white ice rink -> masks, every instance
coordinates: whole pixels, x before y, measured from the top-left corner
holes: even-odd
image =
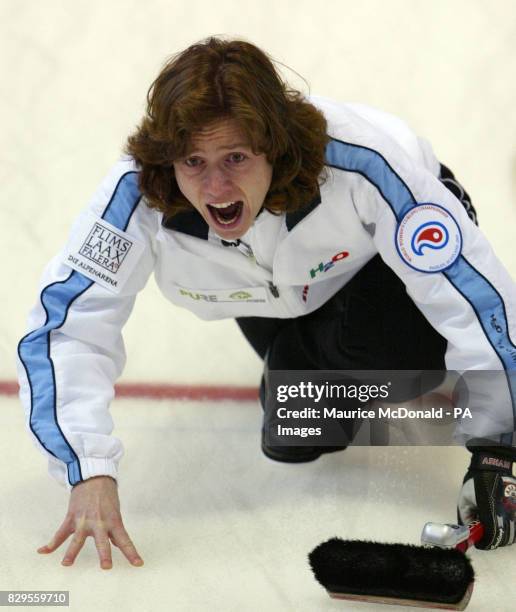
[[[15,346],[24,332],[26,315],[36,298],[41,269],[66,239],[68,228],[112,163],[143,112],[146,91],[167,56],[212,33],[249,39],[307,78],[313,93],[370,104],[399,115],[425,137],[468,190],[479,213],[480,225],[511,274],[516,278],[516,175],[515,138],[516,6],[512,0],[400,0],[258,1],[74,0],[4,0],[0,4],[1,129],[0,260],[2,266],[0,342],[0,381],[15,380]],[[461,448],[352,448],[303,465],[278,464],[263,457],[259,447],[261,412],[258,403],[116,400],[112,407],[116,435],[126,446],[119,480],[122,512],[128,530],[146,564],[141,568],[132,568],[113,546],[113,570],[101,571],[91,538],[71,568],[60,566],[66,545],[47,557],[36,554],[36,548],[47,543],[65,516],[68,494],[48,477],[44,458],[35,450],[24,428],[21,406],[14,397],[0,397],[1,484],[0,539],[0,590],[70,590],[71,611],[284,612],[403,610],[408,609],[331,601],[309,572],[307,552],[330,536],[416,543],[425,521],[454,522],[456,499],[468,458]],[[152,281],[139,298],[125,332],[128,361],[123,381],[179,384],[256,386],[261,366],[232,321],[205,323],[165,302]],[[471,551],[478,582],[468,611],[510,612],[516,608],[516,546],[488,552]],[[306,92],[306,84],[295,74],[283,68],[285,78]]]

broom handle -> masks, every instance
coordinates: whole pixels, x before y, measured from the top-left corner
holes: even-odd
[[[467,550],[477,542],[483,538],[484,532],[484,528],[483,524],[478,521],[474,521],[468,525],[469,533],[468,539],[456,545],[456,549],[464,552]]]
[[[474,521],[466,526],[462,526],[451,524],[428,523],[424,526],[421,538],[421,544],[429,546],[435,546],[443,548],[454,548],[460,551],[464,552],[482,538],[484,533],[484,526],[478,521]]]

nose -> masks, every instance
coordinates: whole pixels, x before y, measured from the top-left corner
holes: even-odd
[[[230,193],[231,186],[231,182],[225,169],[214,165],[214,167],[206,169],[203,179],[203,187],[209,201],[218,199],[226,194]]]

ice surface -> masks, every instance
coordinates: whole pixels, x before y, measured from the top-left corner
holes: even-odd
[[[507,0],[368,1],[332,0],[325,3],[220,0],[211,8],[205,0],[90,3],[39,2],[4,3],[0,9],[1,128],[0,257],[2,264],[0,343],[0,379],[15,379],[14,349],[23,332],[27,313],[37,297],[37,281],[45,264],[64,242],[71,223],[117,157],[126,137],[142,116],[146,91],[167,56],[210,34],[224,33],[249,39],[308,78],[312,93],[370,104],[402,116],[419,133],[431,140],[437,153],[469,191],[478,210],[481,226],[513,276],[516,270],[513,230],[516,220],[514,163],[515,93],[514,2]],[[115,548],[112,572],[101,572],[91,540],[70,569],[59,566],[64,549],[44,558],[34,550],[48,540],[64,518],[68,495],[47,477],[45,463],[25,432],[19,402],[2,398],[0,414],[2,504],[0,513],[1,589],[70,589],[72,610],[287,612],[378,610],[382,607],[331,601],[310,573],[306,553],[327,537],[368,538],[416,543],[425,521],[455,521],[455,501],[468,457],[460,448],[355,448],[302,465],[277,464],[262,456],[259,448],[260,410],[257,404],[115,401],[112,408],[118,436],[126,443],[120,482],[122,509],[127,527],[147,565],[132,569]],[[125,380],[150,382],[255,385],[261,366],[232,321],[205,323],[163,301],[152,281],[139,298],[125,333],[128,355]],[[479,582],[468,610],[506,612],[514,609],[516,564],[514,547],[494,552],[471,552]],[[285,67],[284,76],[306,92],[306,85]]]

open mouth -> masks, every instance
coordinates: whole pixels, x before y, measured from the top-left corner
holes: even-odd
[[[243,201],[234,201],[236,202],[231,202],[212,204],[207,204],[208,209],[212,217],[218,225],[222,226],[227,229],[229,229],[237,224],[242,214],[243,206]]]

